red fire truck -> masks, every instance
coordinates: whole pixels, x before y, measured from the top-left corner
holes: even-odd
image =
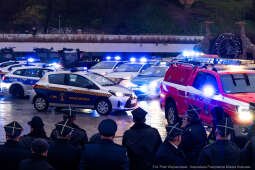
[[[188,63],[178,63],[171,65],[165,76],[164,80],[161,85],[160,103],[163,110],[165,110],[165,116],[169,123],[173,123],[184,116],[190,104],[194,105],[201,109],[200,116],[204,124],[211,126],[213,118],[211,114],[211,111],[214,107],[219,106],[223,108],[226,113],[230,115],[233,121],[236,134],[236,136],[242,136],[246,134],[248,127],[253,121],[255,109],[255,71],[253,68],[242,65],[218,65],[210,64],[206,66],[198,66]]]

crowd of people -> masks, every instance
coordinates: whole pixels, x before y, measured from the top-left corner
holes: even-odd
[[[134,124],[130,129],[125,132],[123,136],[122,145],[115,144],[113,140],[118,127],[115,121],[111,119],[106,119],[102,120],[98,127],[98,133],[94,135],[88,140],[86,131],[75,124],[76,116],[73,111],[63,113],[63,120],[57,123],[50,136],[47,136],[44,129],[44,123],[40,117],[35,116],[27,123],[31,126],[29,134],[21,136],[23,128],[18,122],[14,121],[4,126],[6,134],[6,142],[0,146],[0,159],[1,169],[6,170],[130,170],[142,170],[185,169],[208,169],[228,169],[255,168],[255,125],[252,125],[247,136],[248,141],[244,148],[239,148],[232,140],[234,133],[234,127],[231,118],[220,108],[216,108],[211,111],[215,118],[213,134],[214,141],[208,141],[206,131],[199,117],[200,110],[194,106],[190,105],[184,119],[180,122],[173,124],[168,124],[166,127],[167,134],[166,139],[162,142],[158,130],[146,124],[146,116],[147,112],[140,108],[135,109],[132,113]]]

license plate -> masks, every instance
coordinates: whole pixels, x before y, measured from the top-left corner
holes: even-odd
[[[137,101],[134,99],[132,101],[131,99],[131,104],[136,104]]]

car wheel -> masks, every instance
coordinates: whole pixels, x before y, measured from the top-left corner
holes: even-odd
[[[34,107],[37,111],[42,112],[47,111],[49,104],[45,97],[41,96],[36,96],[34,99],[34,100],[33,104],[34,102]]]
[[[168,124],[174,124],[178,122],[178,118],[177,111],[175,103],[171,102],[167,104],[165,112],[165,117],[167,120]]]
[[[101,115],[107,115],[112,111],[112,107],[110,102],[108,100],[102,99],[97,102],[95,107],[97,112]]]
[[[12,85],[11,92],[12,97],[16,98],[20,98],[24,97],[24,92],[23,88],[19,85],[14,85],[13,87]]]

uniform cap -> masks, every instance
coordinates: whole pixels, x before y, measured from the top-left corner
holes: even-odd
[[[32,142],[31,147],[31,148],[33,151],[34,152],[38,154],[41,154],[47,151],[49,146],[47,141],[43,139],[39,138],[37,139],[36,139]]]
[[[177,124],[168,124],[170,125],[166,126],[167,136],[169,138],[174,138],[180,135],[182,135],[183,131],[182,127],[181,129],[181,124],[179,123],[175,123]]]
[[[115,135],[115,134],[117,130],[117,125],[115,121],[111,119],[106,119],[102,121],[101,122],[98,127],[99,133],[104,136],[109,137]]]
[[[6,132],[6,136],[11,138],[15,138],[21,135],[21,133],[23,129],[22,127],[18,122],[14,121],[4,126],[5,132]]]
[[[133,119],[136,121],[140,121],[144,119],[147,114],[147,112],[141,108],[139,107],[137,108],[131,112],[133,116]]]
[[[71,123],[70,124],[69,120],[65,120],[63,121],[62,121],[56,124],[55,127],[56,125],[56,130],[58,134],[58,136],[65,137],[70,134],[72,133],[73,129]]]
[[[34,116],[31,121],[28,122],[29,125],[33,128],[40,128],[44,127],[44,124],[42,120],[39,116]]]
[[[228,116],[225,117],[225,118],[218,120],[216,120],[216,127],[218,131],[220,134],[220,136],[225,137],[232,133],[234,131],[232,119]]]
[[[187,112],[186,113],[186,114],[191,121],[194,120],[199,120],[200,118],[200,113],[201,109],[193,105],[189,105],[188,108]]]

